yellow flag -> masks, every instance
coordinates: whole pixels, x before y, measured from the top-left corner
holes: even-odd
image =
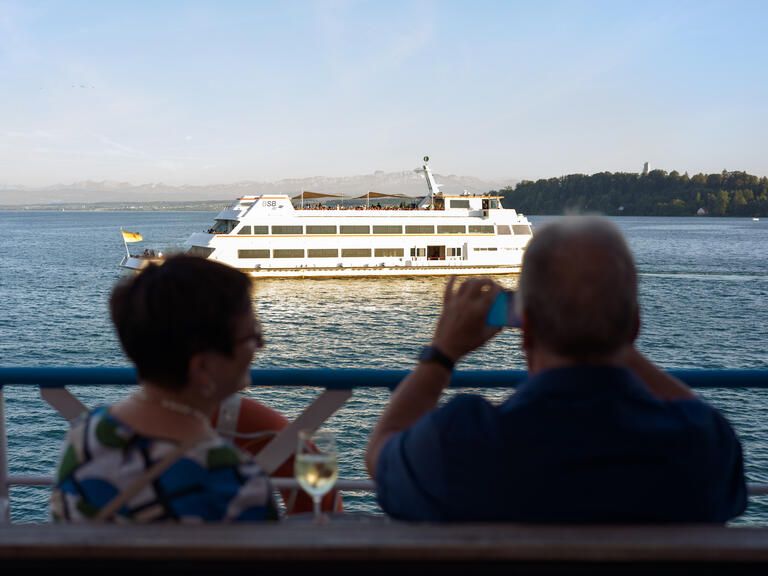
[[[142,234],[136,232],[132,232],[121,230],[123,237],[124,241],[129,243],[134,242],[139,242],[143,240]]]

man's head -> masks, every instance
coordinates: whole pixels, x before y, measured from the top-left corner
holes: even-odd
[[[526,249],[517,300],[518,311],[524,318],[526,351],[536,348],[569,360],[588,362],[609,358],[635,339],[638,328],[637,276],[632,256],[617,227],[601,217],[572,216],[547,225],[538,230]]]

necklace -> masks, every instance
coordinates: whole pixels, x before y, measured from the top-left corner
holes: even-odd
[[[209,426],[210,422],[209,417],[201,411],[189,405],[164,398],[158,399],[151,399],[144,390],[139,390],[133,394],[136,398],[144,402],[153,403],[157,404],[167,410],[175,412],[179,414],[196,418]]]

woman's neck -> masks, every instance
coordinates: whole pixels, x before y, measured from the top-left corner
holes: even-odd
[[[209,419],[217,404],[213,399],[207,399],[198,394],[186,387],[180,390],[172,389],[159,385],[149,381],[140,381],[139,395],[144,401],[160,404],[170,410],[175,410],[181,413],[188,413],[197,414],[199,419],[199,414],[204,415],[206,419]]]
[[[140,389],[109,409],[112,414],[139,433],[151,437],[182,441],[190,438],[212,436],[214,435],[210,422],[210,415],[215,407],[207,403],[195,402],[186,394],[176,393],[142,381]]]
[[[155,404],[171,412],[185,416],[197,418],[201,422],[207,423],[210,417],[204,412],[185,402],[170,396],[151,394],[144,387],[134,393],[134,397],[140,401]]]

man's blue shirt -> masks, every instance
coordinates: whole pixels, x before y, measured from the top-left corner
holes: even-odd
[[[727,421],[714,409],[698,399],[665,402],[654,398],[629,370],[609,366],[581,366],[546,371],[525,382],[499,407],[476,395],[460,395],[389,440],[380,453],[376,477],[379,502],[387,513],[399,519],[433,521],[612,522],[722,522],[742,513],[747,505],[741,446]]]

